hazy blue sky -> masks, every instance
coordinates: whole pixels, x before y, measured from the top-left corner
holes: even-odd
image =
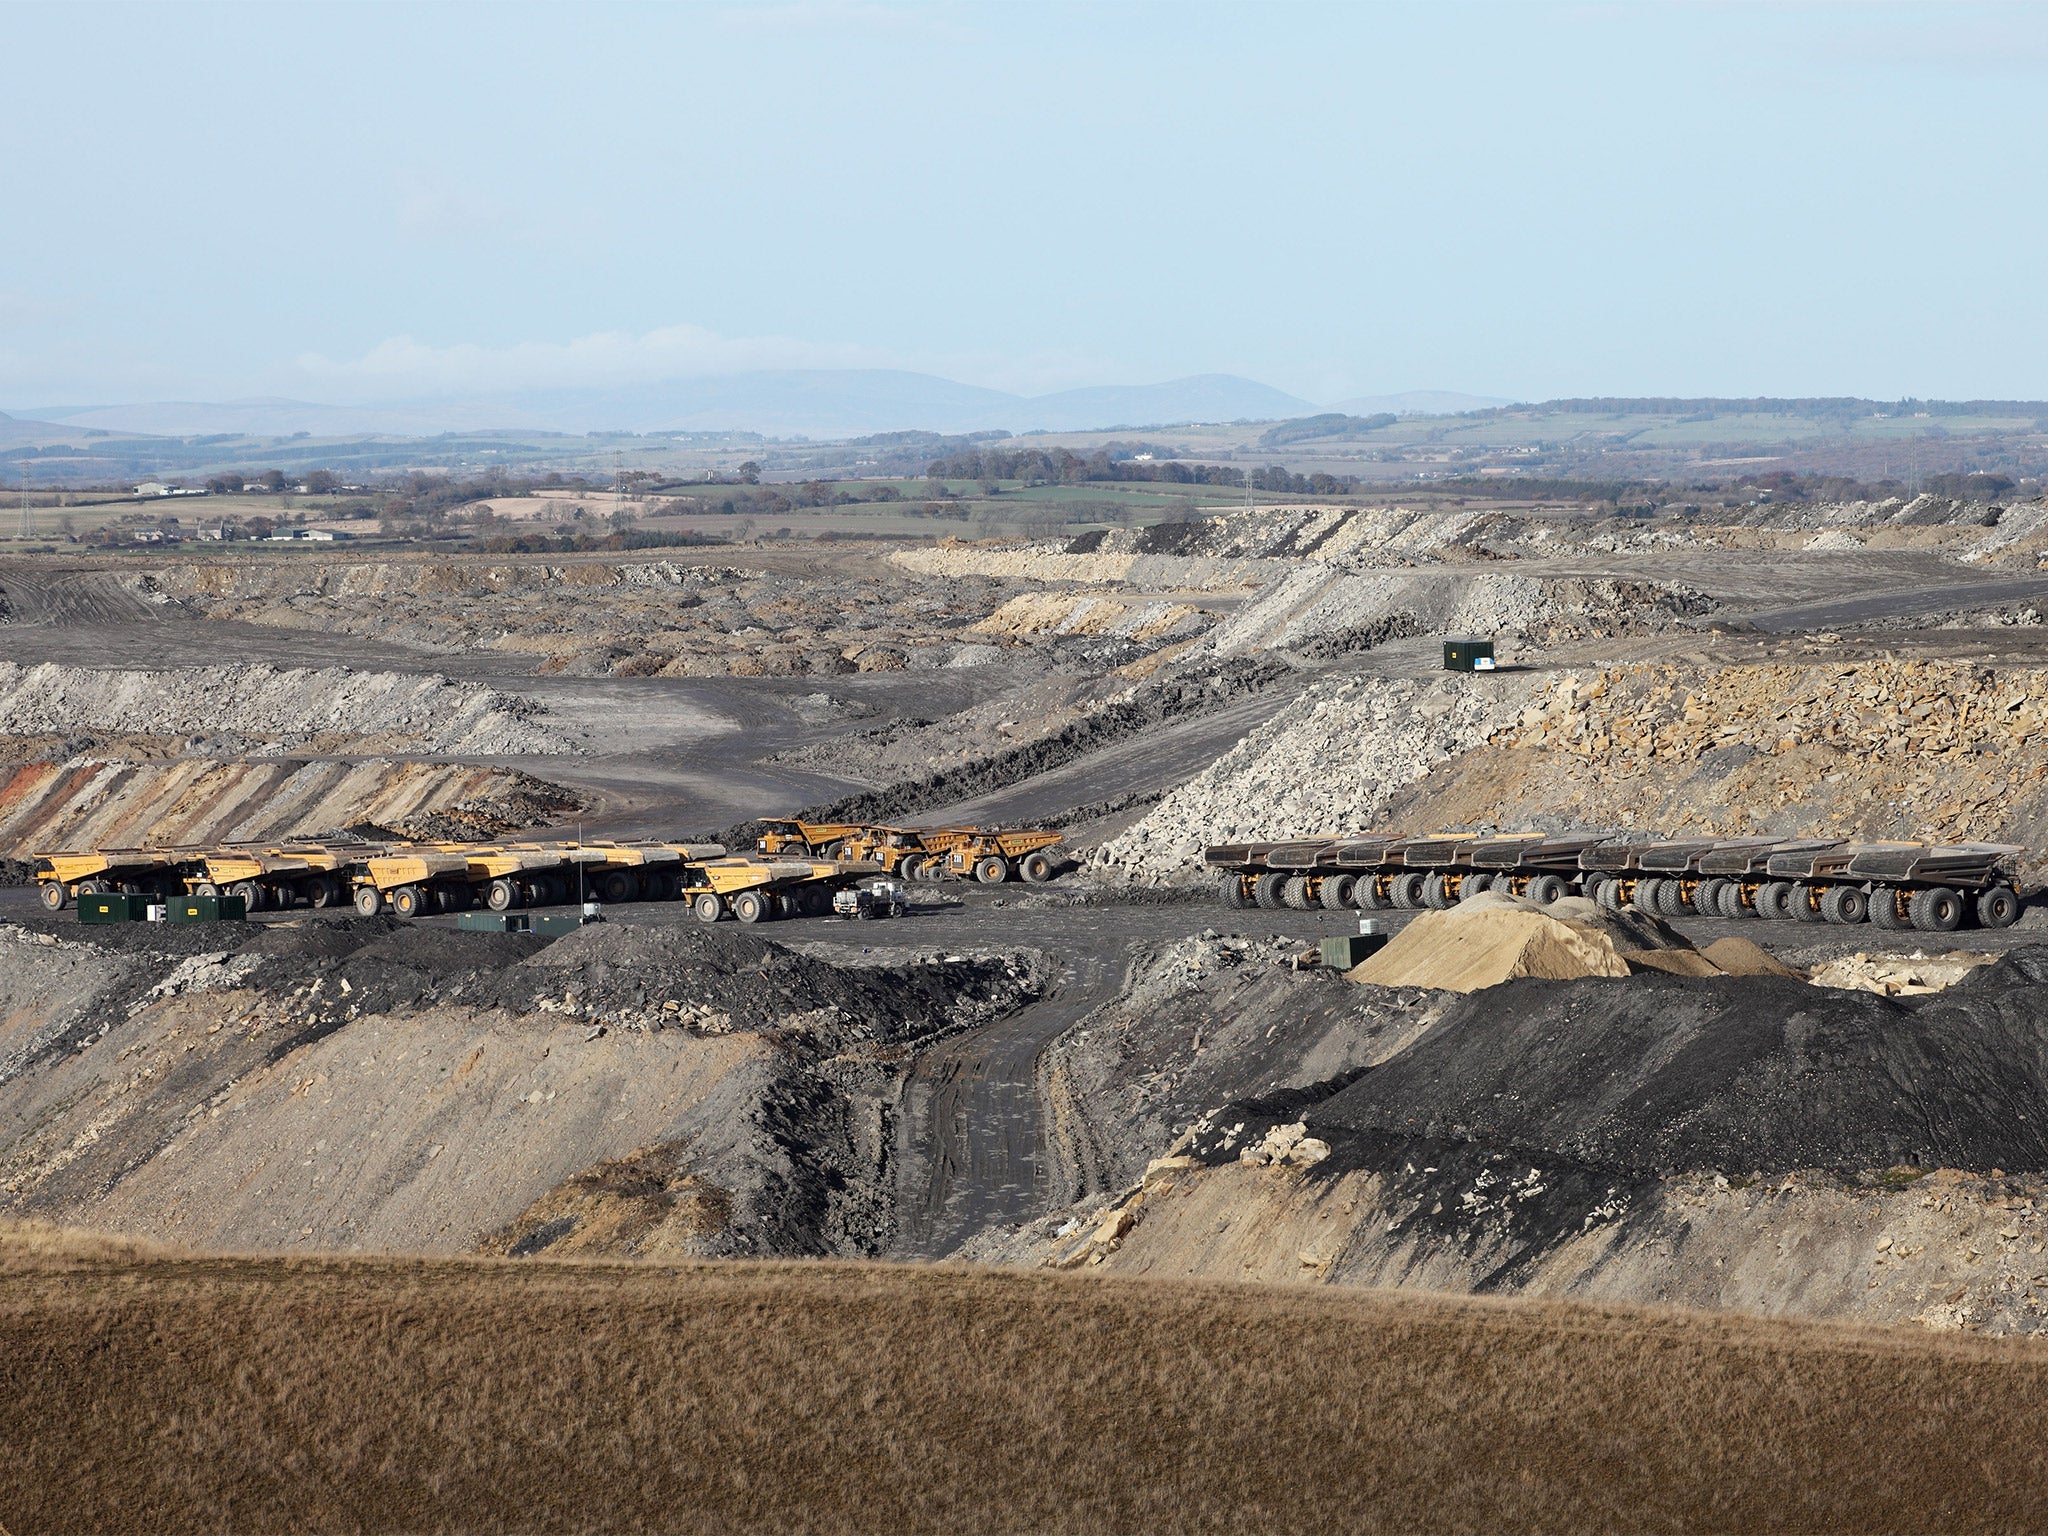
[[[22,405],[276,394],[350,402],[785,366],[902,366],[1025,391],[1229,370],[1320,400],[1429,386],[1531,398],[1582,393],[2048,395],[2048,6],[834,4],[724,6],[0,5],[0,403]]]

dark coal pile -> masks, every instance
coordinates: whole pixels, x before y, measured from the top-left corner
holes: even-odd
[[[788,1015],[837,1012],[844,1035],[897,1044],[1023,1005],[1032,987],[1017,963],[965,957],[954,963],[842,968],[733,928],[690,925],[660,927],[593,925],[564,938],[500,981],[507,1007],[529,1006],[538,995],[574,993],[585,1011],[641,1010],[676,997],[725,1009],[740,1027],[765,1027]]]
[[[238,951],[267,931],[266,926],[258,923],[206,923],[184,924],[132,922],[89,925],[80,922],[75,911],[48,914],[39,908],[16,913],[11,919],[0,919],[0,925],[54,937],[63,945],[80,945],[125,954],[179,959],[198,954]]]
[[[1305,1112],[1310,1129],[1335,1143],[1383,1142],[1389,1136],[1483,1146],[1625,1173],[1869,1170],[1897,1167],[2048,1170],[2048,959],[2048,947],[2017,951],[1959,988],[1915,1002],[1823,989],[1779,977],[1698,979],[1645,975],[1619,986],[1610,981],[1516,981],[1460,1001],[1422,1039]]]

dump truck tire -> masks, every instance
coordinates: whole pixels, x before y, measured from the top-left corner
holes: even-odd
[[[1552,874],[1538,875],[1528,883],[1527,898],[1540,905],[1547,905],[1560,899],[1568,893],[1567,883],[1562,877]]]
[[[631,875],[621,870],[609,871],[596,882],[596,890],[601,900],[614,904],[624,904],[634,897],[634,884]]]
[[[1253,891],[1254,905],[1261,910],[1273,911],[1282,909],[1281,890],[1288,877],[1281,873],[1269,871],[1258,876],[1254,882]]]
[[[1044,883],[1052,878],[1054,870],[1052,859],[1042,851],[1035,851],[1025,856],[1020,865],[1021,874],[1028,883]]]
[[[1795,882],[1787,899],[1788,910],[1795,921],[1811,923],[1822,923],[1826,921],[1820,906],[1821,897],[1810,883]]]
[[[1917,891],[1910,900],[1909,911],[1912,927],[1923,931],[1948,932],[1960,927],[1965,909],[1962,897],[1954,890],[1942,886]]]
[[[1280,897],[1283,908],[1294,911],[1305,911],[1312,905],[1308,895],[1306,876],[1294,875],[1286,878],[1280,887]]]
[[[1720,900],[1723,890],[1731,883],[1724,878],[1717,877],[1702,882],[1695,890],[1693,901],[1693,910],[1703,916],[1721,916]]]
[[[403,886],[393,891],[389,897],[393,914],[402,919],[412,919],[418,917],[426,907],[425,894],[416,886]]]
[[[1231,910],[1244,910],[1256,905],[1244,890],[1244,879],[1240,874],[1230,873],[1220,878],[1218,885],[1218,896],[1221,906]]]
[[[1829,888],[1822,898],[1821,905],[1822,917],[1829,923],[1839,925],[1853,925],[1867,921],[1871,904],[1868,894],[1859,887],[1840,885]]]
[[[365,917],[374,917],[382,911],[384,904],[383,894],[375,887],[366,885],[357,889],[353,901],[354,907],[358,914]]]
[[[229,886],[228,894],[242,896],[246,911],[252,913],[262,910],[265,904],[263,897],[263,888],[254,882],[242,881]]]
[[[1873,927],[1889,931],[1906,931],[1912,928],[1908,894],[1896,887],[1878,886],[1871,894],[1868,920]]]
[[[486,890],[485,905],[492,911],[502,913],[515,909],[522,904],[518,889],[512,881],[502,878],[492,879]]]
[[[309,905],[316,910],[323,910],[335,904],[338,893],[332,882],[325,878],[317,878],[304,883],[302,889]]]
[[[1459,891],[1459,902],[1468,900],[1491,889],[1494,877],[1489,874],[1468,874],[1461,881]]]
[[[1636,880],[1632,899],[1632,903],[1638,910],[1655,914],[1659,909],[1659,903],[1664,882],[1660,877],[1647,877]]]
[[[1979,924],[1985,928],[2000,929],[2009,927],[2016,923],[2021,913],[2022,904],[2016,891],[2006,886],[1995,886],[1979,894],[1975,903],[1976,913]]]
[[[724,905],[719,896],[712,892],[702,892],[693,900],[692,911],[699,921],[708,924],[715,924],[724,916]]]
[[[999,855],[991,854],[979,860],[975,866],[975,874],[978,881],[984,884],[1001,884],[1008,880],[1010,873],[1008,861]]]
[[[1357,876],[1351,893],[1354,909],[1368,911],[1384,910],[1386,903],[1379,889],[1377,876],[1370,874]]]
[[[911,854],[904,857],[899,863],[896,871],[897,877],[906,882],[913,882],[922,878],[922,869],[925,861],[922,855]]]
[[[78,881],[74,891],[78,897],[85,898],[110,893],[112,883],[91,878]]]
[[[1791,888],[1787,881],[1769,881],[1760,886],[1753,900],[1756,911],[1760,917],[1773,920],[1783,920],[1790,916],[1784,900]]]
[[[61,881],[53,881],[43,883],[40,894],[41,903],[45,909],[54,912],[64,910],[69,904],[70,896]]]
[[[1420,901],[1423,909],[1436,911],[1447,910],[1453,903],[1446,889],[1445,878],[1440,872],[1427,875],[1424,879],[1420,894]]]
[[[1355,877],[1347,875],[1330,875],[1323,878],[1319,893],[1319,903],[1324,910],[1337,911],[1350,909]]]
[[[1614,882],[1604,877],[1599,877],[1592,880],[1586,888],[1586,894],[1596,905],[1606,910],[1612,910],[1611,898]]]
[[[1744,903],[1741,883],[1729,880],[1717,894],[1717,909],[1720,916],[1732,920],[1737,920],[1754,915]]]
[[[756,891],[745,891],[733,898],[732,906],[735,917],[743,924],[758,923],[770,915],[769,903],[763,893]]]
[[[1400,910],[1424,910],[1423,895],[1427,877],[1419,872],[1408,872],[1394,878],[1390,884],[1390,895],[1393,907]]]

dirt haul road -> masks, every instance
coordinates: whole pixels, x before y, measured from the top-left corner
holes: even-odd
[[[1036,1069],[1050,1042],[1113,997],[1122,985],[1125,968],[1119,956],[1094,950],[1074,956],[1052,994],[1011,1017],[939,1045],[921,1055],[906,1085],[897,1123],[898,1235],[892,1257],[941,1259],[991,1225],[1018,1226],[1037,1217],[1054,1202]]]

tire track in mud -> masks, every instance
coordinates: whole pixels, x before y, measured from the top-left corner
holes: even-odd
[[[1037,1087],[1037,1066],[1048,1045],[1065,1029],[1117,995],[1128,967],[1123,946],[1072,954],[1065,976],[1046,997],[1015,1014],[946,1041],[921,1056],[904,1085],[896,1127],[897,1233],[889,1258],[941,1259],[988,1226],[1023,1224],[1042,1214],[1050,1200],[1052,1172],[1046,1138],[1046,1114]]]

